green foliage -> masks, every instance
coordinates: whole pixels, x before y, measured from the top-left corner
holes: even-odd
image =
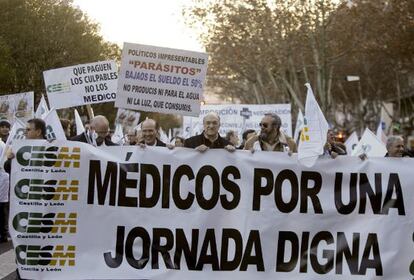
[[[81,10],[72,6],[72,2],[68,0],[0,0],[0,94],[9,94],[34,90],[37,102],[44,93],[43,71],[56,68],[109,59],[120,59],[120,50],[118,46],[105,41],[99,33],[99,26],[91,22]],[[113,102],[99,106],[110,114],[114,115]]]

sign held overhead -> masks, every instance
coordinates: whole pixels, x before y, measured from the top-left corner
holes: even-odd
[[[46,90],[49,100],[50,106],[56,109],[92,104],[110,102],[115,100],[118,75],[118,70],[115,61],[103,61],[73,66],[50,70],[43,72]]]
[[[192,116],[198,116],[200,109],[200,103],[202,99],[203,90],[207,69],[208,55],[204,53],[136,44],[124,43],[121,62],[120,77],[118,83],[118,94],[115,103],[115,107],[129,109],[154,112],[177,114]]]

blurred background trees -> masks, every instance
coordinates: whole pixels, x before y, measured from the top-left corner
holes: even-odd
[[[320,0],[289,0],[279,1],[259,0],[217,1],[213,0],[201,1],[194,0],[192,5],[182,11],[189,25],[201,31],[200,37],[210,55],[208,79],[208,85],[214,88],[225,98],[237,99],[243,103],[270,103],[291,102],[295,111],[303,106],[306,94],[304,83],[310,81],[322,109],[330,120],[338,127],[345,130],[363,129],[367,125],[373,129],[378,124],[381,110],[387,102],[395,102],[395,112],[391,116],[394,122],[402,122],[406,129],[413,129],[413,119],[414,71],[414,0],[364,0],[342,1]],[[347,82],[346,77],[350,75],[359,76],[359,81]]]
[[[0,93],[7,94],[30,91],[35,91],[35,103],[40,100],[41,94],[45,94],[43,78],[43,71],[56,68],[97,61],[111,59],[119,60],[120,56],[120,50],[118,46],[105,41],[99,33],[98,25],[91,22],[82,11],[72,6],[72,2],[68,0],[0,0]],[[113,109],[113,102],[94,106],[96,113],[108,112],[113,119],[115,113]],[[65,110],[61,110],[66,117]],[[67,114],[73,110],[66,110]]]
[[[303,109],[306,93],[304,82],[310,82],[317,98],[328,119],[338,128],[349,131],[363,129],[366,125],[372,129],[378,124],[381,111],[391,102],[394,108],[393,112],[385,110],[405,135],[414,130],[414,1],[409,0],[194,0],[191,5],[184,8],[183,13],[187,23],[200,32],[200,38],[210,56],[207,85],[223,99],[246,103],[292,103],[293,117],[299,108]],[[45,70],[101,60],[114,59],[120,61],[120,48],[116,45],[105,41],[99,33],[99,26],[91,20],[69,0],[0,0],[0,94],[7,94],[29,91],[35,91],[36,102],[44,91],[43,74]],[[116,112],[112,103],[93,105],[96,114],[105,113],[112,122]],[[166,123],[166,127],[177,126],[177,119],[170,116],[143,113],[143,117],[148,115]],[[349,82],[345,78],[351,75],[359,77],[359,81]]]

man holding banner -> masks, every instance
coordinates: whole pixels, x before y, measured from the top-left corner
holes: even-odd
[[[281,152],[286,151],[293,152],[297,152],[296,142],[291,138],[283,133],[280,129],[281,125],[281,119],[277,114],[269,113],[265,114],[260,123],[261,130],[260,135],[256,135],[247,140],[245,146],[244,150],[251,150],[252,152],[260,150],[265,151],[276,151]]]
[[[327,135],[327,141],[324,147],[325,153],[325,154],[329,154],[332,158],[336,158],[339,155],[345,155],[347,154],[346,150],[346,146],[341,143],[335,141],[335,134],[333,130],[331,129],[329,129]]]
[[[109,134],[109,123],[106,117],[101,115],[99,115],[94,117],[91,121],[90,128],[88,132],[82,133],[70,139],[73,141],[77,141],[91,144],[95,146],[117,146],[117,144],[113,143]]]
[[[184,147],[193,148],[201,152],[204,152],[210,148],[215,149],[219,148],[223,148],[231,152],[235,151],[235,147],[230,144],[227,140],[221,137],[219,133],[220,123],[220,117],[214,112],[209,112],[203,119],[203,125],[204,129],[202,133],[198,135],[186,139],[184,143]]]
[[[142,135],[143,141],[139,142],[143,147],[148,146],[154,146],[167,147],[166,143],[163,142],[157,138],[157,132],[159,128],[158,124],[155,120],[151,119],[147,119],[143,121],[141,125]]]
[[[25,131],[25,139],[30,140],[35,140],[46,139],[46,123],[41,119],[33,118],[35,119],[30,119],[27,123],[27,125]],[[4,170],[8,173],[10,174],[11,170],[11,161],[15,156],[15,155],[11,150],[7,155],[7,160],[4,164]]]

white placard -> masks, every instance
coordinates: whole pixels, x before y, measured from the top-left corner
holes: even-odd
[[[207,71],[208,55],[204,53],[159,47],[128,43],[124,43],[121,62],[120,77],[118,83],[118,92],[115,107],[145,111],[185,115],[192,116],[198,116],[200,108],[200,103],[203,99],[203,87]]]
[[[25,122],[33,117],[34,113],[34,92],[27,92],[23,93],[19,93],[7,95],[0,95],[0,119],[6,119],[13,124],[15,117],[20,119]]]
[[[115,119],[115,126],[119,124],[122,128],[124,133],[128,133],[128,130],[134,128],[138,125],[140,117],[140,112],[119,108]]]
[[[56,109],[65,108],[83,105],[110,102],[115,101],[116,95],[118,72],[115,61],[101,61],[99,62],[90,63],[50,70],[43,72],[46,90],[48,96],[50,107]]]
[[[265,113],[276,113],[281,118],[282,124],[281,128],[288,136],[292,136],[291,109],[291,104],[268,104],[264,105],[250,104],[224,104],[222,105],[205,105],[201,106],[200,115],[198,118],[192,117],[183,117],[183,136],[187,138],[194,135],[200,134],[203,130],[203,123],[202,121],[206,114],[210,112],[216,112],[220,117],[220,124],[221,122],[219,133],[224,136],[227,131],[232,130],[236,131],[240,136],[246,129],[253,129],[259,132],[260,128],[259,124]]]

